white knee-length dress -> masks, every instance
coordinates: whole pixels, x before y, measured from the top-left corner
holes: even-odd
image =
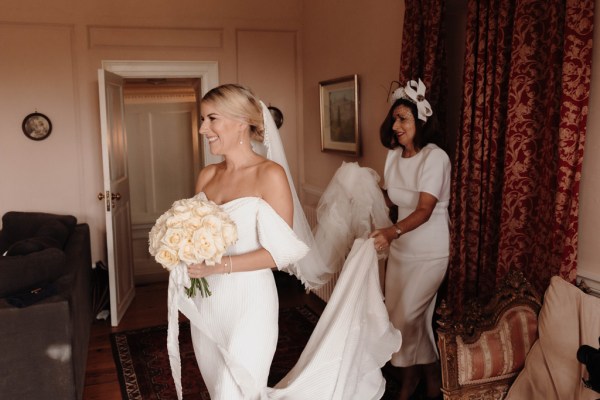
[[[293,400],[380,399],[385,389],[385,382],[380,369],[401,344],[401,335],[390,322],[383,301],[377,269],[377,260],[372,240],[357,239],[354,245],[332,295],[297,364],[274,388],[267,388],[267,377],[276,346],[278,333],[278,297],[271,269],[211,276],[207,278],[213,296],[205,298],[197,297],[192,301],[179,291],[174,303],[192,321],[192,339],[198,363],[212,400],[281,399]],[[306,245],[298,239],[284,220],[262,199],[255,197],[243,197],[221,205],[238,227],[238,242],[227,250],[232,255],[245,253],[262,247],[269,251],[280,269],[302,257],[307,251]],[[178,373],[174,373],[176,384],[180,386]]]

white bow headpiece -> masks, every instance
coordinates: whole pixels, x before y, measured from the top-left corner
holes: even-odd
[[[399,99],[406,99],[416,104],[418,112],[418,118],[426,123],[428,117],[433,114],[430,103],[425,98],[426,87],[420,78],[418,82],[413,80],[408,81],[405,87],[401,87],[395,90],[392,94],[390,100],[392,103]]]

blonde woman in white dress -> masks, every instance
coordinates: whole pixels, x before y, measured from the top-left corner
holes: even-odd
[[[439,134],[431,108],[425,97],[425,87],[420,80],[408,82],[406,86],[395,91],[392,96],[393,102],[380,130],[380,138],[383,145],[389,149],[384,170],[385,194],[390,206],[394,204],[398,206],[398,217],[395,224],[375,230],[370,236],[375,239],[374,244],[378,250],[389,250],[385,280],[385,302],[393,325],[403,333],[403,347],[391,358],[391,365],[401,368],[401,390],[399,399],[408,399],[416,389],[422,374],[425,378],[426,396],[433,399],[441,398],[441,381],[438,363],[439,357],[433,334],[432,321],[436,295],[446,273],[449,253],[449,227],[448,206],[450,198],[450,160],[446,153],[434,143]]]
[[[209,91],[202,100],[200,133],[204,136],[212,154],[223,156],[223,162],[205,167],[199,174],[196,187],[197,195],[221,205],[237,226],[239,240],[228,249],[220,264],[209,266],[202,263],[188,266],[187,273],[191,278],[206,278],[212,293],[211,297],[189,299],[181,293],[173,302],[192,322],[192,337],[198,363],[212,400],[271,399],[364,400],[381,398],[386,387],[380,369],[401,344],[400,334],[389,321],[378,282],[377,261],[371,238],[357,240],[335,290],[297,364],[274,388],[267,388],[267,378],[277,342],[278,330],[278,296],[271,268],[277,268],[294,273],[308,287],[323,284],[331,273],[311,256],[314,243],[294,189],[276,127],[266,107],[245,87],[229,83]],[[267,148],[267,158],[257,154],[251,139],[263,139]],[[181,398],[180,370],[173,374]]]

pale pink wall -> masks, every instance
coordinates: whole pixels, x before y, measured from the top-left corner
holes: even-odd
[[[287,160],[295,182],[299,184],[299,173],[298,154],[300,123],[298,116],[301,99],[301,91],[300,84],[301,80],[300,51],[298,44],[300,34],[295,31],[279,31],[247,30],[237,30],[238,56],[238,81],[251,87],[267,106],[274,106],[280,109],[284,116],[284,122],[279,131],[283,144],[287,151]]]
[[[69,25],[29,25],[0,23],[0,52],[2,59],[0,63],[1,84],[0,107],[0,207],[1,211],[38,209],[53,212],[72,212],[81,214],[83,208],[81,186],[83,179],[80,167],[82,163],[81,144],[82,139],[77,116],[79,112],[77,99],[78,83],[74,78],[76,72],[73,46],[74,28]],[[48,115],[52,123],[52,132],[47,139],[39,142],[28,139],[22,132],[21,125],[24,117],[35,111]],[[14,44],[13,38],[18,39],[18,44]]]
[[[404,2],[397,0],[369,2],[358,0],[338,1],[304,0],[303,23],[303,41],[304,137],[303,162],[305,167],[303,175],[305,200],[310,203],[318,200],[318,196],[326,186],[335,171],[343,161],[349,162],[358,161],[360,165],[371,167],[381,174],[386,153],[378,138],[379,125],[388,111],[387,93],[391,80],[397,80],[399,74]],[[321,152],[319,104],[319,82],[358,73],[360,90],[360,132],[362,139],[362,156],[357,158],[348,156]]]

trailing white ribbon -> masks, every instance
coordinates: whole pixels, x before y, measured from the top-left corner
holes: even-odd
[[[191,286],[191,283],[186,266],[183,262],[179,262],[177,266],[170,271],[168,291],[168,320],[167,343],[167,347],[172,374],[174,381],[178,399],[182,399],[181,370],[181,362],[178,337],[179,335],[179,329],[178,312],[179,314],[178,300],[183,294],[183,289],[186,283]]]
[[[416,104],[418,112],[418,118],[426,123],[428,117],[432,115],[433,113],[430,103],[425,98],[426,87],[419,77],[418,82],[413,80],[408,81],[405,87],[400,87],[393,92],[390,99],[392,103],[399,99],[406,99]]]

